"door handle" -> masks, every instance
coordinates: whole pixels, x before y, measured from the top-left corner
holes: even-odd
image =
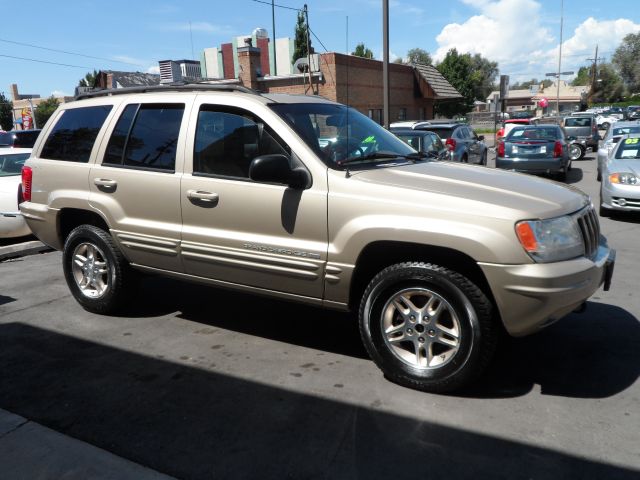
[[[187,197],[192,200],[195,200],[208,203],[217,203],[219,198],[218,194],[211,192],[199,190],[187,190]]]
[[[98,178],[94,178],[94,184],[98,187],[102,187],[105,189],[109,189],[114,190],[117,186],[117,181],[109,179]]]

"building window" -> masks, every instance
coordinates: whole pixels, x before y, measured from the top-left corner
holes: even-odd
[[[426,119],[425,110],[425,108],[424,107],[420,107],[419,110],[419,120],[423,120]]]
[[[407,109],[405,108],[400,108],[399,111],[398,116],[398,120],[400,120],[402,121],[407,119]]]

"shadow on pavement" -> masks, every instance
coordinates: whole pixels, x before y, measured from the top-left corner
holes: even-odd
[[[566,183],[568,184],[572,184],[580,182],[583,178],[583,173],[582,169],[578,167],[574,164],[571,171],[567,172],[567,179]]]
[[[351,405],[148,357],[18,323],[0,324],[0,370],[3,374],[0,390],[0,407],[164,473],[187,479],[234,478],[417,478],[565,478],[624,479],[638,478],[636,471],[499,438],[378,411],[370,407]]]
[[[635,382],[640,374],[640,323],[636,317],[624,309],[611,305],[589,302],[584,314],[572,314],[534,335],[521,339],[506,337],[486,375],[461,396],[472,398],[499,398],[521,396],[530,392],[535,385],[540,385],[543,394],[582,398],[606,398],[625,390]],[[141,285],[140,298],[155,298],[153,304],[143,303],[138,308],[140,317],[178,312],[178,317],[210,326],[323,351],[359,358],[369,358],[361,342],[355,315],[322,309],[152,276]]]

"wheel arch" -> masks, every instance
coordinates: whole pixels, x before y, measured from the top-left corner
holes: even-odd
[[[74,208],[63,208],[58,212],[57,223],[58,239],[61,245],[63,246],[68,236],[74,228],[84,224],[89,224],[109,232],[109,226],[105,219],[98,213],[94,211]]]
[[[351,311],[357,311],[360,299],[371,279],[379,272],[385,268],[396,263],[416,261],[436,264],[462,274],[479,287],[494,306],[494,310],[498,316],[500,314],[487,279],[476,261],[468,255],[455,249],[439,246],[419,244],[409,242],[387,241],[377,241],[366,245],[359,254],[351,280],[349,300],[349,307]]]

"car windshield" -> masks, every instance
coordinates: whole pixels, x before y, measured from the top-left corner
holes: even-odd
[[[508,141],[543,140],[555,140],[560,139],[560,129],[552,127],[542,128],[521,128],[515,127],[509,134],[506,139]]]
[[[620,159],[640,159],[640,138],[635,138],[627,138],[622,141],[616,153],[615,158]]]
[[[640,133],[640,126],[633,126],[629,127],[624,127],[614,128],[613,131],[612,135],[615,136],[620,136],[635,133]]]
[[[429,130],[437,134],[440,138],[444,140],[448,139],[452,136],[453,130],[453,128],[444,128],[430,127]]]
[[[13,154],[0,154],[0,177],[20,175],[23,166],[26,160],[30,155],[29,153]]]
[[[435,152],[439,151],[439,142],[436,135],[426,134],[427,135],[422,135],[423,151],[429,152],[433,151]],[[406,143],[418,151],[420,148],[420,135],[404,134],[398,134],[398,137]]]
[[[269,105],[273,110],[282,117],[319,156],[330,168],[340,168],[341,164],[351,163],[355,164],[387,161],[410,155],[416,155],[416,151],[390,132],[356,110],[343,105],[324,103],[282,103]]]

